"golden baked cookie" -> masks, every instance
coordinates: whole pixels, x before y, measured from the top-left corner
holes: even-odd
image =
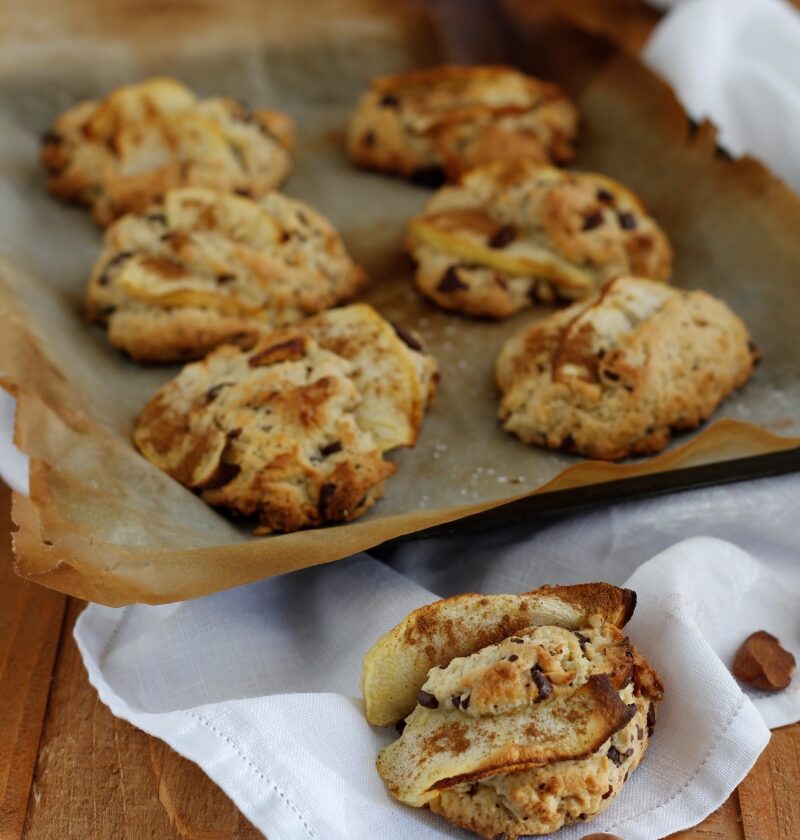
[[[366,685],[379,688],[378,706],[366,691],[368,713],[381,707],[380,697],[399,689],[404,695],[408,671],[393,658],[398,648],[435,661],[423,677],[417,676],[416,704],[405,719],[400,738],[381,751],[376,765],[390,792],[402,802],[439,813],[459,827],[469,829],[490,840],[551,833],[568,824],[592,819],[611,803],[643,756],[655,725],[657,704],[664,692],[660,680],[620,629],[633,611],[635,595],[604,583],[575,587],[548,587],[518,596],[457,596],[418,610],[382,638],[365,659]],[[516,626],[525,610],[535,622],[526,627]],[[474,617],[475,606],[489,619],[486,623]],[[505,636],[487,645],[486,638],[496,639],[501,626]],[[450,657],[455,647],[461,655]]]
[[[235,99],[217,97],[200,100],[180,82],[167,78],[156,78],[115,89],[101,101],[83,101],[61,115],[43,138],[41,159],[48,174],[48,187],[55,197],[88,205],[97,224],[104,226],[125,213],[140,212],[175,186],[202,186],[260,197],[284,182],[292,166],[289,151],[293,145],[293,122],[283,113],[260,109],[252,110]]]
[[[407,245],[417,264],[416,282],[420,291],[440,307],[469,315],[504,318],[537,302],[550,303],[556,298],[577,299],[587,296],[615,276],[629,272],[663,281],[670,276],[672,253],[669,241],[657,223],[648,216],[640,200],[620,183],[600,174],[564,171],[526,161],[496,163],[470,172],[459,185],[443,187],[430,199],[423,215],[411,220]]]
[[[133,434],[134,443],[146,458],[212,505],[259,521],[258,533],[285,532],[358,518],[382,496],[383,482],[396,468],[382,456],[389,448],[414,444],[422,418],[422,411],[432,397],[436,378],[436,362],[398,337],[397,331],[366,304],[327,311],[306,322],[267,334],[248,350],[225,344],[200,361],[188,365],[154,395],[138,419]],[[372,381],[373,371],[385,383],[380,388]],[[364,335],[372,337],[369,345],[361,342]],[[409,338],[419,348],[416,336]]]
[[[108,327],[108,341],[141,362],[162,362],[198,358],[222,343],[252,344],[259,335],[275,327],[291,324],[351,297],[367,280],[364,271],[351,261],[339,236],[325,218],[304,203],[273,191],[257,200],[205,188],[189,187],[169,190],[162,201],[137,214],[127,214],[106,229],[104,247],[94,266],[87,290],[87,317]]]
[[[666,447],[673,432],[692,429],[709,418],[722,400],[749,379],[758,355],[744,323],[721,301],[701,291],[688,292],[642,278],[626,276],[613,281],[599,294],[519,330],[503,345],[496,362],[496,380],[502,394],[498,415],[504,428],[527,442],[607,461],[656,452]]]
[[[573,104],[558,86],[527,76],[512,68],[496,66],[443,66],[375,79],[361,99],[349,123],[347,145],[352,160],[360,166],[396,174],[428,186],[437,186],[446,180],[456,181],[467,170],[491,161],[525,158],[541,163],[566,163],[573,158],[573,143],[577,128],[577,112]]]

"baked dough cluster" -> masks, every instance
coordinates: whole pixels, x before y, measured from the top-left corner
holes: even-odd
[[[360,304],[328,311],[297,325],[273,331],[247,350],[225,344],[198,362],[190,364],[155,394],[138,419],[133,435],[136,446],[150,461],[212,505],[258,521],[258,533],[285,532],[358,518],[382,496],[384,481],[396,468],[382,456],[387,450],[415,443],[424,411],[435,391],[437,372],[435,360],[423,353],[418,337],[396,329],[368,306]]]
[[[235,99],[217,97],[200,99],[178,81],[167,78],[157,78],[117,88],[101,101],[83,101],[61,115],[43,138],[42,161],[49,175],[48,185],[52,194],[62,199],[88,205],[96,222],[104,226],[125,213],[140,212],[174,186],[202,186],[260,197],[282,183],[292,167],[289,152],[293,145],[293,122],[285,115],[271,110],[253,109]]]
[[[376,765],[391,794],[408,805],[426,807],[457,825],[492,840],[550,833],[570,823],[588,821],[608,807],[642,759],[655,726],[657,705],[664,691],[659,678],[621,630],[635,608],[635,594],[606,584],[589,584],[571,587],[546,587],[519,595],[461,595],[416,610],[377,642],[365,658],[362,683],[369,721],[384,725],[392,715],[403,715],[400,738],[381,751]]]
[[[504,429],[531,443],[608,461],[656,452],[666,446],[673,432],[694,429],[708,418],[725,397],[749,379],[758,355],[744,323],[722,302],[702,291],[688,292],[642,278],[626,276],[615,279],[594,296],[520,329],[503,345],[496,362],[496,380],[502,394],[498,415]]]
[[[591,294],[616,275],[632,273],[658,280],[669,279],[672,255],[669,241],[657,223],[647,214],[639,198],[619,183],[603,175],[559,170],[527,160],[492,164],[469,172],[458,185],[442,187],[429,201],[422,216],[411,220],[407,245],[417,264],[416,282],[420,291],[440,307],[473,316],[504,318],[538,302],[551,303],[557,298],[578,299]]]
[[[350,121],[347,140],[349,155],[360,166],[399,175],[428,186],[437,186],[446,180],[455,181],[467,170],[491,161],[526,158],[541,163],[565,163],[572,159],[578,119],[575,107],[558,86],[527,76],[512,68],[488,66],[443,66],[375,79],[361,99]]]
[[[139,214],[128,214],[106,229],[104,247],[93,268],[87,291],[87,316],[93,321],[107,326],[109,343],[141,362],[163,362],[198,358],[223,343],[252,344],[259,335],[275,327],[291,324],[352,297],[366,281],[365,272],[351,261],[339,236],[325,218],[304,203],[273,191],[256,200],[207,188],[187,187],[170,189],[162,200]]]

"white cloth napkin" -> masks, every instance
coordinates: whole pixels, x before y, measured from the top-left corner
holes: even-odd
[[[708,118],[719,127],[718,142],[735,156],[749,153],[765,162],[794,189],[800,189],[800,12],[784,0],[691,0],[678,4],[658,27],[646,46],[643,59],[670,82],[689,114],[695,119]]]
[[[595,823],[562,831],[560,840],[572,840],[592,831],[611,831],[629,840],[652,840],[698,823],[723,802],[747,772],[768,740],[768,728],[800,720],[800,680],[778,696],[741,690],[726,670],[740,641],[755,629],[769,629],[800,658],[800,626],[797,622],[800,570],[795,554],[800,532],[800,477],[793,476],[679,494],[460,540],[413,542],[395,551],[389,566],[365,555],[181,604],[116,610],[92,605],[81,615],[74,632],[91,680],[114,713],[163,740],[202,767],[271,840],[369,840],[382,835],[426,840],[466,836],[429,813],[400,806],[389,798],[373,767],[376,754],[395,734],[367,726],[357,690],[361,656],[376,638],[412,609],[437,597],[463,591],[516,592],[547,582],[606,580],[635,588],[640,602],[629,633],[664,677],[668,689],[650,751],[618,800]],[[644,56],[672,82],[693,116],[709,115],[722,126],[722,142],[735,153],[750,149],[800,188],[800,159],[795,151],[800,129],[799,69],[800,33],[794,14],[776,0],[692,0],[670,13],[649,44]],[[0,474],[20,492],[27,492],[26,460],[13,455],[7,432],[0,432]],[[0,423],[8,419],[9,403],[0,406]]]
[[[776,697],[741,690],[726,669],[738,644],[754,629],[769,629],[800,657],[800,628],[796,622],[800,577],[795,548],[800,509],[800,477],[792,476],[684,493],[564,518],[538,529],[531,526],[489,533],[469,542],[434,540],[402,546],[388,566],[365,555],[185,603],[161,607],[134,606],[120,610],[90,605],[74,630],[90,679],[113,712],[160,738],[202,767],[271,840],[317,837],[333,840],[371,840],[380,834],[424,840],[465,836],[430,814],[391,801],[373,767],[377,753],[396,733],[369,727],[363,716],[358,687],[361,657],[376,638],[411,610],[439,595],[472,590],[518,592],[548,581],[608,580],[634,587],[640,599],[629,633],[665,679],[667,692],[652,745],[643,763],[613,806],[590,826],[592,831],[610,831],[630,840],[654,840],[697,823],[719,806],[748,771],[769,738],[764,719],[774,726],[800,719],[800,682]],[[584,825],[562,831],[561,840],[577,840],[591,829]],[[666,550],[640,565],[654,550],[670,545]]]

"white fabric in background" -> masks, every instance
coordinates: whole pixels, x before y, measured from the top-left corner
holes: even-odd
[[[657,28],[643,51],[643,59],[672,85],[685,108],[694,119],[708,118],[719,126],[719,143],[735,156],[749,153],[763,161],[795,190],[800,190],[800,18],[800,12],[784,0],[691,0],[678,4]]]

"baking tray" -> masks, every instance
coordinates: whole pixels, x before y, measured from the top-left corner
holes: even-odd
[[[22,44],[0,59],[0,125],[4,139],[0,168],[0,233],[4,255],[0,296],[7,318],[0,345],[4,385],[18,397],[16,443],[31,456],[31,497],[13,496],[18,573],[56,589],[109,604],[176,601],[337,558],[396,539],[489,527],[559,510],[796,469],[800,452],[800,348],[793,321],[800,299],[795,277],[800,260],[800,201],[754,160],[732,161],[718,151],[712,126],[691,124],[665,84],[611,44],[522,3],[449,5],[453,17],[443,20],[423,6],[358,1],[342,3],[235,3],[223,13],[209,8],[159,32],[148,24],[112,19],[35,45]],[[246,523],[230,522],[143,460],[128,442],[132,423],[147,398],[176,369],[138,367],[114,353],[80,315],[84,284],[101,239],[85,212],[49,199],[37,161],[37,136],[73,101],[152,74],[176,75],[203,95],[224,94],[287,110],[298,122],[300,143],[287,193],[308,200],[330,217],[373,280],[363,296],[385,314],[420,331],[441,364],[442,384],[416,447],[391,454],[398,467],[382,501],[355,524],[255,539]],[[430,193],[423,188],[350,167],[343,150],[344,123],[360,91],[374,75],[440,62],[454,55],[461,61],[504,61],[561,83],[577,100],[583,118],[576,167],[606,172],[640,193],[675,245],[675,285],[703,289],[725,299],[747,322],[765,357],[749,384],[724,404],[708,428],[680,438],[663,456],[619,465],[592,462],[524,445],[498,428],[492,375],[493,357],[507,335],[548,311],[541,307],[500,323],[470,320],[438,311],[416,294],[411,283],[413,268],[402,247],[407,219],[419,211]]]

